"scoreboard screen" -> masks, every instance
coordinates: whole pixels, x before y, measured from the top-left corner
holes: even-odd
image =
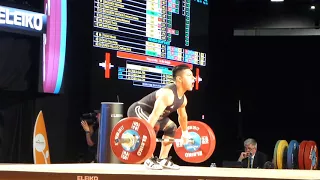
[[[128,82],[135,86],[158,88],[172,82],[172,68],[182,63],[187,64],[193,69],[197,78],[196,89],[199,88],[199,83],[202,79],[200,74],[201,70],[206,66],[207,56],[208,26],[209,11],[208,0],[94,0],[93,33],[94,60],[98,71],[104,71],[104,78],[109,79],[116,79]]]

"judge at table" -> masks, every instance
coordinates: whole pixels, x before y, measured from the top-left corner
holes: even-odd
[[[255,139],[249,138],[244,141],[244,147],[245,151],[241,153],[239,158],[238,161],[241,162],[243,168],[263,168],[265,163],[267,162],[267,155],[259,151],[257,151],[257,143]]]

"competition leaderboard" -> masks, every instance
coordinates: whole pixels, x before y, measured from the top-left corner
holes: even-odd
[[[125,67],[118,67],[118,79],[129,80],[133,81],[133,85],[137,86],[141,86],[155,88],[160,88],[167,84],[171,83],[173,81],[172,72],[172,67],[178,65],[182,63],[177,61],[173,61],[157,58],[150,58],[143,55],[133,54],[125,52],[118,51],[116,56],[120,59],[125,59],[126,63]],[[106,53],[105,62],[99,63],[99,67],[100,66],[105,68],[105,78],[110,78],[110,53]],[[196,82],[195,87],[198,91],[198,84],[201,79],[199,75],[199,70],[200,69],[196,68]],[[193,64],[187,64],[192,70]]]
[[[94,40],[93,45],[97,47],[133,53],[162,58],[204,66],[206,65],[206,54],[204,53],[178,47],[171,46],[172,36],[179,35],[179,30],[172,29],[172,18],[173,14],[179,14],[181,8],[181,16],[185,16],[185,46],[189,46],[190,28],[190,8],[191,0],[183,0],[181,5],[179,0],[95,0],[94,5],[94,27],[101,29],[103,29],[103,32],[97,31],[93,31]]]

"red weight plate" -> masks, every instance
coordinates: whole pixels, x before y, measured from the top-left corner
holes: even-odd
[[[304,169],[304,152],[307,141],[302,141],[299,146],[298,159],[298,163],[299,169],[302,169],[300,170]]]
[[[177,155],[183,160],[187,162],[194,163],[199,163],[203,162],[209,158],[214,150],[216,142],[216,140],[212,130],[205,123],[198,121],[188,121],[188,131],[190,135],[193,139],[195,144],[191,144],[183,145],[179,142],[174,143],[174,148],[176,152]],[[181,137],[182,131],[180,126],[176,131],[175,135],[175,139],[180,139]]]
[[[317,169],[318,161],[318,152],[316,143],[313,141],[308,141],[306,144],[304,152],[304,169],[309,170],[313,170]]]
[[[201,124],[207,128],[208,132],[211,137],[212,138],[208,138],[211,139],[210,144],[210,148],[208,152],[204,157],[204,158],[202,162],[210,158],[213,153],[215,149],[216,144],[216,140],[215,135],[213,131],[207,124],[200,121],[194,121],[197,123]],[[207,141],[205,137],[204,141]]]
[[[203,123],[204,126],[207,126],[210,136],[211,134],[212,139],[210,144],[210,148],[209,152],[205,158],[206,160],[210,158],[214,151],[216,146],[216,138],[214,133],[210,126],[209,126],[206,124],[202,122],[200,123]]]
[[[148,122],[144,120],[134,117],[129,117],[123,119],[116,124],[113,129],[110,136],[110,145],[113,152],[118,159],[124,163],[133,164],[138,164],[144,162],[146,159],[151,157],[156,147],[156,135],[154,130]],[[137,139],[128,143],[122,143],[116,140],[126,139]]]

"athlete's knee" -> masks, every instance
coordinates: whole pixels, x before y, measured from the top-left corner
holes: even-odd
[[[159,132],[160,128],[160,124],[158,123],[156,123],[154,127],[154,130],[156,134]]]
[[[173,121],[169,122],[167,126],[166,126],[164,130],[164,134],[165,136],[174,137],[175,135],[175,133],[177,129],[177,125],[173,122],[171,122]]]

